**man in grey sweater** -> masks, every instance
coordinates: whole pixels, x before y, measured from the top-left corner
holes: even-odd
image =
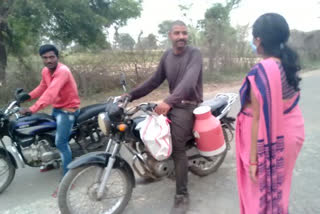
[[[172,155],[174,161],[176,177],[176,193],[174,206],[171,212],[173,214],[186,213],[189,203],[189,199],[187,186],[188,180],[188,160],[186,154],[186,143],[193,138],[193,128],[194,120],[193,111],[202,100],[203,98],[202,73],[202,57],[199,50],[187,45],[188,35],[187,26],[181,21],[174,21],[169,32],[169,37],[172,43],[172,48],[167,50],[163,55],[156,71],[147,81],[130,92],[131,101],[145,96],[158,87],[166,80],[168,81],[170,93],[168,97],[155,108],[155,112],[159,114],[167,115],[171,122],[171,131],[173,147],[173,151]]]

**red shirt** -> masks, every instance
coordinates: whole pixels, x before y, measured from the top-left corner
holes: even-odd
[[[30,107],[31,112],[34,113],[50,105],[51,105],[55,108],[78,108],[80,105],[80,99],[79,99],[77,86],[71,72],[67,66],[59,62],[56,69],[52,74],[46,66],[42,70],[42,79],[39,85],[32,91],[28,94],[31,96],[31,100],[40,97],[34,105]]]

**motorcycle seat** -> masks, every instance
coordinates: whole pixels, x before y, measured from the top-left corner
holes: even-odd
[[[223,96],[215,98],[214,98],[207,100],[202,103],[201,104],[201,105],[205,105],[210,106],[211,110],[211,111],[215,116],[220,113],[217,111],[221,111],[228,103],[228,98]]]
[[[76,121],[77,123],[81,123],[97,115],[102,112],[104,112],[106,108],[106,104],[105,103],[103,104],[96,104],[87,106],[80,109],[80,111],[79,116],[78,116]]]

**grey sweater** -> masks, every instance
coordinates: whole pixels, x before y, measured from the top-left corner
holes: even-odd
[[[170,94],[164,101],[171,106],[181,103],[183,100],[188,101],[194,101],[198,103],[202,102],[203,98],[202,73],[202,57],[200,52],[198,49],[188,46],[187,46],[182,54],[175,55],[172,49],[167,50],[163,55],[159,64],[157,70],[149,79],[139,86],[131,91],[130,94],[132,96],[131,101],[137,99],[146,95],[158,87],[166,80],[168,81]]]

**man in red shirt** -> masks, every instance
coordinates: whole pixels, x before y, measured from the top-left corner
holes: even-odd
[[[40,47],[39,52],[45,66],[42,70],[42,79],[39,85],[33,90],[29,94],[31,98],[30,100],[38,98],[37,102],[28,109],[19,110],[21,114],[34,113],[50,105],[53,106],[52,116],[56,119],[57,129],[55,140],[56,147],[59,149],[61,155],[63,166],[63,175],[65,175],[67,171],[67,166],[72,160],[72,153],[69,144],[68,144],[73,125],[79,113],[80,99],[79,99],[77,86],[72,74],[67,66],[59,62],[59,50],[53,45],[48,44]]]

